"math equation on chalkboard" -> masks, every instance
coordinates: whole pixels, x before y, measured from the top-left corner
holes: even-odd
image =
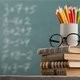
[[[2,31],[1,31],[3,36],[2,37],[1,55],[0,60],[1,65],[0,63],[0,68],[2,72],[3,73],[0,73],[1,74],[5,74],[9,73],[11,74],[15,74],[20,71],[24,72],[26,73],[30,67],[32,59],[32,58],[34,51],[32,50],[30,45],[31,37],[30,37],[32,33],[31,33],[33,28],[32,23],[32,19],[31,19],[33,15],[34,17],[35,13],[36,11],[37,13],[37,5],[34,4],[29,6],[25,5],[23,4],[25,3],[17,3],[13,5],[9,4],[10,3],[5,3],[4,5],[3,12],[4,10],[2,17],[3,17],[2,22]]]

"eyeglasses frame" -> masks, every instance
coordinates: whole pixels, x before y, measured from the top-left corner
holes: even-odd
[[[65,37],[63,37],[59,34],[55,34],[51,35],[51,37],[49,39],[50,44],[53,48],[54,47],[51,42],[59,42],[57,41],[53,41],[52,38],[52,37],[56,35],[60,36],[62,40],[61,41],[61,42],[58,47],[61,46],[61,45],[64,41],[64,39],[66,43],[69,47],[69,45],[67,41],[69,40],[67,40],[70,35],[77,35],[79,39],[78,42],[79,43],[75,46],[78,46],[80,43],[80,35],[76,33],[71,33],[69,34]]]

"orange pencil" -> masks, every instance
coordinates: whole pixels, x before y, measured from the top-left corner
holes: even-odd
[[[70,10],[69,12],[69,15],[70,23],[72,23],[71,14]]]
[[[66,16],[68,23],[70,23],[69,14],[69,10],[66,4],[64,7],[64,9]]]
[[[64,23],[63,22],[60,15],[59,10],[56,10],[56,14],[58,19],[60,23]]]

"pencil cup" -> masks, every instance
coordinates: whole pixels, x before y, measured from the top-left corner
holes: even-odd
[[[63,37],[67,37],[70,33],[74,33],[78,34],[78,24],[72,23],[73,24],[69,23],[71,24],[60,24],[60,35]],[[75,46],[79,43],[77,42],[78,40],[78,36],[76,35],[70,35],[72,36],[68,37],[67,41],[69,44],[69,46]],[[61,46],[64,46],[62,45],[67,46],[66,40],[63,40],[63,42]]]

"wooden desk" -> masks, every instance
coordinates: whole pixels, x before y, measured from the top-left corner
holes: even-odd
[[[73,77],[61,76],[0,76],[0,80],[80,80],[80,77],[78,76]]]

